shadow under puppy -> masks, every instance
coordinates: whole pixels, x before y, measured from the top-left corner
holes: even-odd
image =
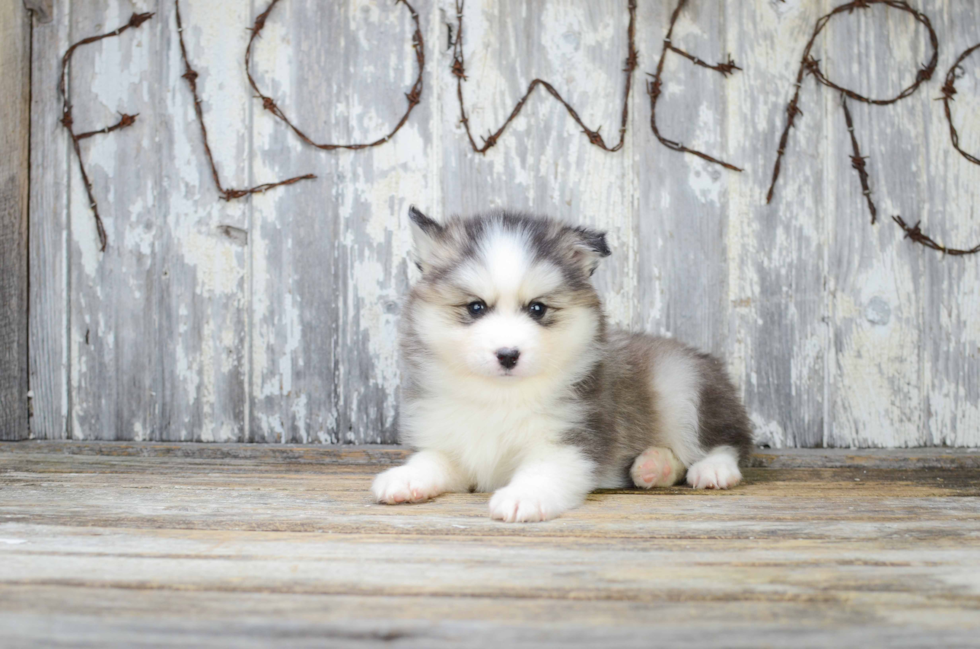
[[[671,486],[685,480],[695,488],[729,488],[740,482],[739,462],[748,459],[752,434],[745,411],[720,361],[672,340],[607,327],[600,299],[589,279],[602,258],[611,254],[603,233],[542,218],[500,211],[439,225],[414,208],[410,209],[416,262],[423,275],[408,297],[400,322],[402,373],[400,434],[402,441],[419,450],[406,464],[378,474],[371,489],[379,502],[391,504],[421,502],[448,491],[494,491],[489,503],[491,517],[508,522],[548,520],[580,504],[596,488]]]

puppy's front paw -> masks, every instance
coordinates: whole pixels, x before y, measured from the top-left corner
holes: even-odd
[[[372,485],[372,491],[378,502],[387,504],[416,503],[425,501],[438,495],[444,491],[437,477],[424,469],[410,465],[406,465],[387,470],[376,477]]]
[[[728,454],[717,454],[708,456],[690,467],[687,473],[686,480],[689,485],[696,489],[726,489],[736,486],[742,478],[736,459]]]
[[[565,509],[560,502],[551,501],[548,497],[512,487],[505,487],[495,492],[489,502],[490,516],[494,519],[510,523],[517,522],[534,522],[550,520],[561,514]]]

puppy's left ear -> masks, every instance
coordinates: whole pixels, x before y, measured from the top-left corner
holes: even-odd
[[[424,273],[438,261],[444,248],[444,227],[424,214],[414,206],[409,206],[409,214],[414,246],[413,255],[416,266]]]
[[[583,227],[570,227],[567,232],[571,237],[571,251],[572,261],[580,266],[587,275],[591,276],[597,268],[602,258],[610,256],[611,251],[606,241],[606,236],[604,232]]]

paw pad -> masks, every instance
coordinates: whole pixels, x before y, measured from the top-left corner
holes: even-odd
[[[670,449],[653,447],[647,450],[635,459],[631,472],[631,476],[635,485],[642,488],[662,487],[675,485],[683,473],[683,467],[679,461]]]

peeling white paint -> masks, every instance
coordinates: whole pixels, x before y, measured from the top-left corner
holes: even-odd
[[[765,445],[774,448],[782,448],[785,444],[787,437],[786,433],[782,426],[779,422],[766,419],[758,413],[751,413],[750,416],[755,432],[754,440],[757,445]]]
[[[746,398],[760,441],[773,445],[980,445],[980,265],[911,246],[888,218],[899,213],[945,242],[968,247],[980,239],[980,169],[953,152],[941,106],[933,101],[949,63],[976,40],[969,27],[980,23],[980,7],[922,0],[941,38],[938,74],[915,95],[889,108],[852,105],[880,214],[872,227],[852,169],[837,96],[807,79],[801,98],[804,115],[792,132],[773,204],[763,202],[802,46],[829,2],[725,3],[720,11],[693,8],[675,28],[675,42],[709,61],[731,53],[743,70],[726,78],[669,54],[659,113],[665,134],[746,168],[740,175],[661,147],[651,134],[643,72],[654,70],[672,5],[652,3],[637,9],[639,57],[625,147],[614,155],[594,148],[554,98],[539,90],[486,157],[473,154],[461,128],[444,22],[455,17],[453,0],[419,6],[427,44],[424,99],[391,143],[361,152],[312,150],[256,102],[245,80],[241,60],[254,12],[248,3],[182,1],[186,38],[198,78],[211,145],[224,184],[237,188],[313,171],[318,179],[232,203],[219,201],[203,152],[168,6],[141,30],[80,52],[73,74],[77,124],[110,124],[117,111],[141,112],[135,128],[84,142],[83,151],[110,239],[110,252],[101,253],[76,161],[50,191],[66,198],[71,225],[40,249],[61,250],[67,265],[50,284],[68,287],[63,366],[41,370],[67,378],[69,396],[46,419],[69,416],[74,437],[282,441],[390,441],[397,414],[397,306],[412,276],[405,209],[413,202],[435,217],[502,207],[547,213],[607,230],[613,254],[596,276],[612,322],[687,339],[722,353]],[[400,116],[415,70],[405,9],[374,0],[351,0],[321,7],[316,21],[284,3],[269,20],[254,53],[254,70],[262,86],[316,139],[372,139]],[[619,129],[626,19],[625,0],[596,3],[469,0],[466,9],[466,103],[476,137],[497,129],[534,76],[548,79],[609,142]],[[866,16],[838,17],[817,46],[829,74],[848,86],[886,97],[913,75],[928,46],[909,16],[878,7]],[[980,152],[980,55],[974,55],[960,80],[953,114],[965,149]],[[124,22],[132,7],[111,0],[96,8],[72,7],[73,36]],[[333,60],[342,53],[359,66],[355,80]],[[247,232],[247,244],[221,235],[222,225]]]

